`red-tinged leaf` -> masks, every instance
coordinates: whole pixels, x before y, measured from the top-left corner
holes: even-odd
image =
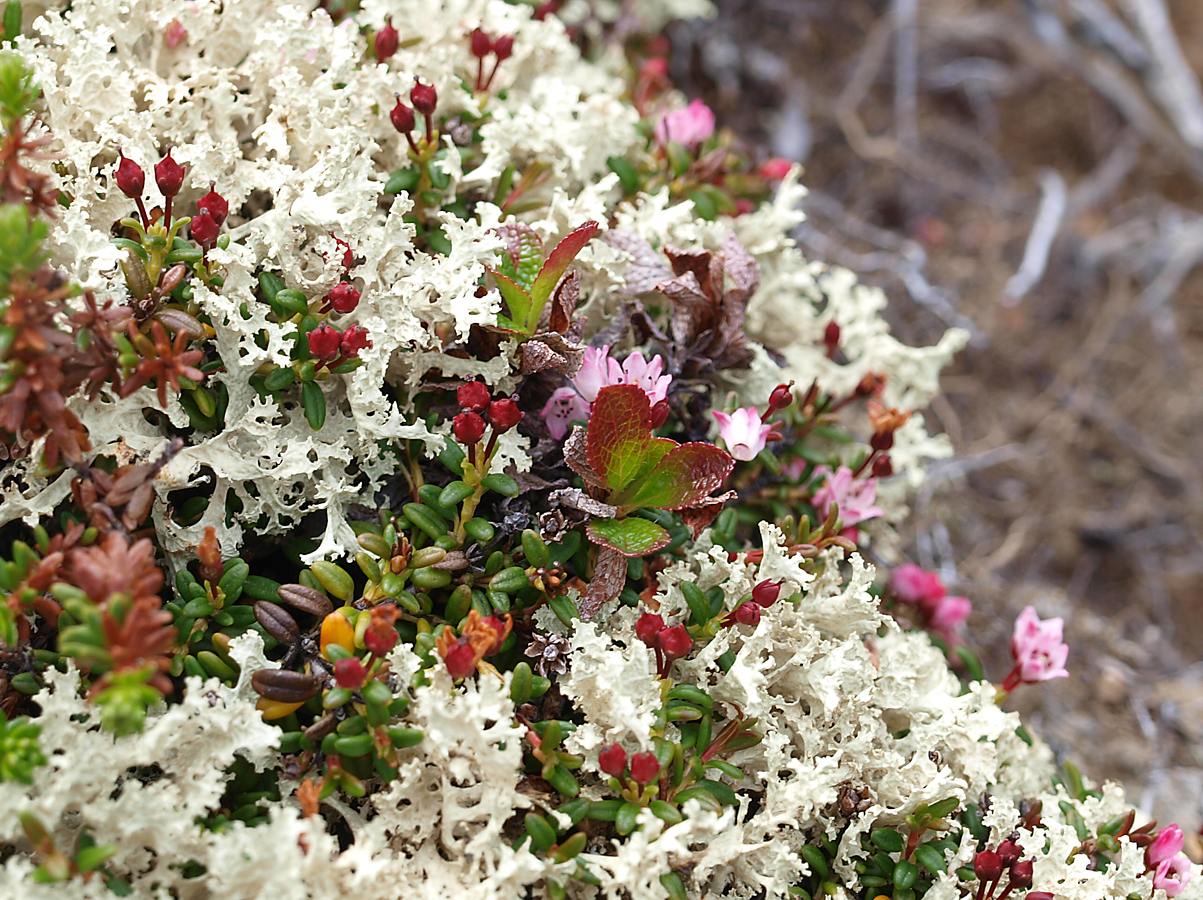
[[[534,301],[534,305],[540,313],[563,274],[584,246],[596,235],[600,227],[597,222],[589,221],[575,229],[563,238],[551,252],[546,259],[530,290],[530,295]]]
[[[645,519],[634,517],[621,519],[593,519],[588,523],[587,532],[589,539],[594,543],[615,549],[627,557],[640,557],[661,549],[671,543],[671,536],[662,526]]]
[[[591,619],[605,603],[614,599],[620,594],[626,582],[627,570],[626,556],[614,549],[609,547],[602,547],[595,562],[593,576],[578,606],[582,619]]]
[[[696,442],[677,446],[659,460],[646,477],[630,484],[629,488],[611,499],[614,504],[629,509],[645,507],[675,510],[695,506],[723,485],[734,465],[734,460],[727,452],[711,444]]]
[[[509,312],[509,319],[520,326],[525,323],[530,313],[532,302],[531,296],[519,285],[503,273],[493,270],[491,272]]]
[[[632,484],[678,446],[674,440],[653,437],[648,423],[651,405],[644,391],[636,385],[624,384],[603,387],[591,407],[586,443],[587,462],[609,489],[618,492]]]

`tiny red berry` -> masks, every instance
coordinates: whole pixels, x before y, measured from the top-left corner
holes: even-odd
[[[185,168],[174,160],[169,149],[163,158],[153,167],[157,186],[164,198],[172,198],[181,190],[185,173]]]
[[[1031,885],[1033,878],[1033,862],[1030,860],[1020,860],[1013,863],[1009,871],[1011,885],[1018,888],[1025,888]]]
[[[223,196],[216,192],[211,184],[210,191],[197,201],[197,209],[201,212],[207,212],[218,225],[224,224],[230,210],[228,202]]]
[[[513,55],[514,38],[512,35],[504,35],[494,40],[492,49],[499,63]]]
[[[471,32],[470,39],[470,51],[473,57],[478,59],[482,59],[488,55],[493,49],[493,42],[489,35],[481,28],[477,27]]]
[[[320,359],[327,359],[332,358],[338,354],[342,335],[326,322],[308,333],[308,343],[311,354]]]
[[[193,240],[203,248],[208,249],[214,245],[220,231],[220,226],[207,211],[201,210],[189,220],[189,233]]]
[[[686,656],[692,647],[693,641],[686,628],[683,624],[678,624],[661,631],[657,637],[657,644],[664,655],[670,660]]]
[[[474,445],[480,441],[485,431],[485,421],[478,413],[471,411],[464,411],[454,417],[452,425],[453,433],[459,442],[466,445]]]
[[[396,103],[389,115],[393,126],[400,134],[408,134],[413,131],[415,124],[415,117],[414,110],[403,102],[398,95]]]
[[[490,391],[484,383],[477,381],[471,381],[460,386],[457,390],[457,402],[461,408],[478,412],[485,410],[489,405],[491,398]]]
[[[489,419],[495,430],[500,433],[510,430],[520,422],[524,414],[515,401],[509,397],[493,400],[489,405]]]
[[[475,652],[470,644],[462,638],[451,646],[444,655],[444,662],[448,671],[455,680],[467,677],[475,670],[477,662]]]
[[[666,627],[663,618],[655,613],[645,612],[636,620],[635,631],[636,635],[641,641],[649,646],[654,646],[658,635]]]
[[[604,773],[616,777],[621,776],[627,765],[627,753],[619,743],[613,743],[599,752],[598,760],[599,766]]]
[[[753,589],[752,594],[753,601],[761,607],[766,608],[772,605],[778,599],[780,592],[780,583],[767,580],[759,582]]]
[[[363,686],[367,676],[366,669],[358,658],[351,657],[337,660],[334,667],[334,674],[335,680],[339,687],[351,690],[356,690]]]
[[[974,861],[974,870],[979,879],[989,882],[997,881],[1001,876],[1003,868],[1001,859],[995,851],[985,850],[976,854]]]
[[[115,175],[115,180],[121,192],[131,199],[137,199],[142,196],[145,185],[145,174],[141,167],[133,161],[122,154]]]
[[[378,62],[384,62],[395,54],[398,48],[399,40],[398,32],[392,24],[391,16],[386,16],[385,26],[376,33],[374,44],[375,54]]]
[[[330,292],[327,298],[335,311],[341,313],[351,313],[358,305],[361,298],[360,292],[349,282],[340,282]]]
[[[437,91],[433,84],[417,82],[410,91],[410,100],[416,110],[424,115],[431,115],[437,107]]]
[[[660,764],[653,752],[645,751],[633,755],[630,760],[630,769],[632,777],[641,784],[647,784],[656,779],[660,771]]]
[[[343,332],[340,344],[340,350],[343,355],[349,357],[356,357],[361,350],[371,346],[367,330],[361,326],[355,324]]]

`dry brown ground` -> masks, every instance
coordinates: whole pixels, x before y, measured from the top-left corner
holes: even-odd
[[[1009,624],[1025,604],[1066,617],[1073,678],[1024,691],[1018,701],[1044,738],[1095,776],[1119,779],[1145,808],[1197,830],[1203,822],[1203,307],[1203,108],[1168,56],[1155,20],[1141,33],[1135,13],[1157,9],[1156,0],[894,0],[723,0],[719,20],[674,31],[677,77],[716,106],[721,121],[807,166],[810,220],[799,238],[816,255],[844,262],[891,293],[894,325],[911,341],[927,340],[951,323],[969,326],[975,339],[945,380],[946,394],[929,414],[956,443],[957,457],[940,468],[919,503],[915,561],[939,568],[976,602],[972,632],[995,674],[1005,671]],[[1047,265],[1020,298],[1016,282],[1042,201],[1051,213],[1061,192],[1066,203],[1048,244]],[[1193,71],[1203,72],[1203,4],[1179,0],[1168,23]]]

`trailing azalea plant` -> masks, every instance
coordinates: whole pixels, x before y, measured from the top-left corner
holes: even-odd
[[[3,442],[0,565],[0,885],[4,896],[392,896],[567,897],[828,897],[1005,900],[1203,897],[1180,827],[1149,822],[1111,785],[1093,786],[1031,735],[1007,707],[1009,695],[1071,674],[1061,621],[1027,608],[1014,625],[1011,671],[985,673],[974,651],[970,601],[895,553],[909,495],[948,442],[925,431],[922,413],[963,334],[923,349],[900,345],[879,317],[885,299],[846,272],[803,259],[788,236],[800,219],[796,166],[759,157],[668,83],[666,62],[637,31],[693,4],[647,4],[647,15],[495,0],[191,3],[7,3],[0,63],[0,438]]]

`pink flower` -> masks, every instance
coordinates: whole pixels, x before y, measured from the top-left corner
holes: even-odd
[[[1184,833],[1179,825],[1173,823],[1161,829],[1153,843],[1146,848],[1146,862],[1149,868],[1157,867],[1161,863],[1181,852],[1184,846]]]
[[[572,421],[587,418],[590,406],[602,387],[617,384],[635,384],[643,389],[653,405],[666,399],[672,376],[663,373],[664,361],[658,354],[647,361],[640,351],[633,352],[620,364],[609,356],[609,345],[586,348],[581,366],[574,378],[572,387],[558,388],[547,401],[541,413],[552,437],[558,440],[564,437]]]
[[[1022,611],[1016,620],[1011,645],[1015,666],[1004,682],[1003,689],[1009,692],[1022,683],[1034,683],[1069,676],[1065,666],[1069,649],[1063,640],[1063,621],[1060,617],[1041,621],[1033,607],[1029,606]]]
[[[815,475],[826,476],[824,484],[813,496],[813,503],[825,518],[833,505],[838,506],[840,520],[846,528],[867,520],[883,515],[884,511],[875,505],[876,489],[876,479],[872,478],[857,480],[850,468],[843,466],[833,473],[828,467],[820,466],[815,469]]]
[[[787,177],[794,165],[793,161],[780,157],[774,157],[767,160],[760,165],[758,172],[764,179],[772,181],[780,181]]]
[[[764,423],[756,407],[742,407],[730,414],[713,409],[712,414],[719,424],[720,435],[731,455],[738,460],[749,461],[765,448],[772,426]]]
[[[670,111],[662,116],[655,127],[655,139],[663,146],[672,141],[691,149],[695,149],[715,132],[715,118],[711,109],[701,100],[695,99],[686,108]]]
[[[934,608],[946,594],[946,588],[936,572],[926,570],[914,564],[904,564],[894,569],[891,574],[890,583],[890,590],[899,601]]]
[[[1191,861],[1184,853],[1180,852],[1158,864],[1153,877],[1153,888],[1163,890],[1168,897],[1177,897],[1190,881],[1193,875]]]
[[[938,600],[929,617],[928,626],[951,646],[959,643],[964,629],[964,625],[972,610],[972,603],[968,598],[957,596],[944,596]]]

